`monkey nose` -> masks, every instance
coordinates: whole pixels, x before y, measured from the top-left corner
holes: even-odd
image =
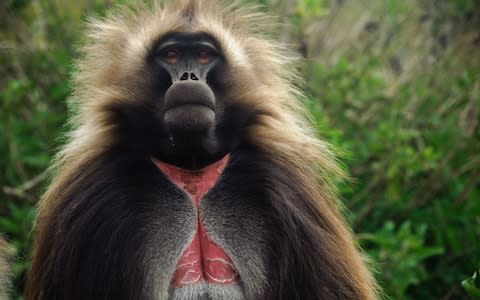
[[[185,72],[181,75],[180,80],[180,81],[191,80],[198,81],[199,79],[195,73],[193,72]]]

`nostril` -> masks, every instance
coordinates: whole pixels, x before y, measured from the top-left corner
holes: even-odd
[[[194,80],[199,80],[197,76],[193,73],[191,73],[191,79]]]
[[[184,81],[182,80],[188,80],[189,75],[188,72],[184,72],[180,78],[180,80]]]

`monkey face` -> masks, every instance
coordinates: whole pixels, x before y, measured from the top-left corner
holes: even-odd
[[[170,136],[183,135],[195,135],[208,133],[215,126],[216,112],[216,97],[208,82],[216,71],[215,66],[221,63],[222,59],[212,39],[206,35],[191,33],[175,33],[163,38],[155,49],[153,62],[159,70],[161,77],[167,77],[167,82],[171,82],[163,98],[163,122]]]
[[[242,135],[241,131],[251,117],[253,110],[247,105],[240,103],[233,103],[232,98],[233,72],[216,40],[206,33],[186,32],[173,32],[159,38],[149,51],[144,68],[138,77],[141,82],[136,85],[135,94],[139,101],[131,101],[127,106],[123,102],[114,109],[117,116],[118,134],[123,140],[121,144],[126,145],[143,156],[148,155],[164,162],[188,169],[198,169],[218,160],[234,149],[239,143]]]

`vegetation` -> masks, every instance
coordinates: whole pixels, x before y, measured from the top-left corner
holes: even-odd
[[[278,38],[293,45],[304,58],[300,70],[306,79],[307,96],[304,100],[311,112],[319,135],[331,142],[352,179],[347,183],[338,183],[347,216],[359,238],[361,245],[373,260],[377,275],[387,296],[394,299],[480,299],[480,82],[480,6],[477,0],[334,1],[318,0],[277,1],[259,0],[260,4],[268,11],[281,16],[277,32]],[[0,230],[15,248],[18,257],[14,270],[16,278],[13,299],[20,299],[25,273],[29,265],[30,232],[35,213],[35,204],[48,182],[47,167],[60,142],[67,114],[66,100],[70,92],[69,76],[73,71],[71,61],[76,56],[74,44],[80,40],[82,19],[86,13],[101,13],[110,5],[109,1],[91,0],[65,2],[52,0],[5,0],[0,3],[0,216]]]

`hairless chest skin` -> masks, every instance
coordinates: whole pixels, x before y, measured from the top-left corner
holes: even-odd
[[[205,281],[209,283],[220,284],[238,284],[240,281],[239,275],[235,269],[232,261],[225,251],[216,244],[208,235],[202,223],[199,213],[200,202],[203,196],[214,186],[229,160],[229,156],[227,154],[223,159],[199,170],[193,171],[183,169],[152,159],[156,165],[169,179],[173,183],[189,195],[196,210],[197,226],[196,231],[190,243],[177,261],[176,270],[172,282],[172,287],[180,287],[186,285],[198,283]]]

